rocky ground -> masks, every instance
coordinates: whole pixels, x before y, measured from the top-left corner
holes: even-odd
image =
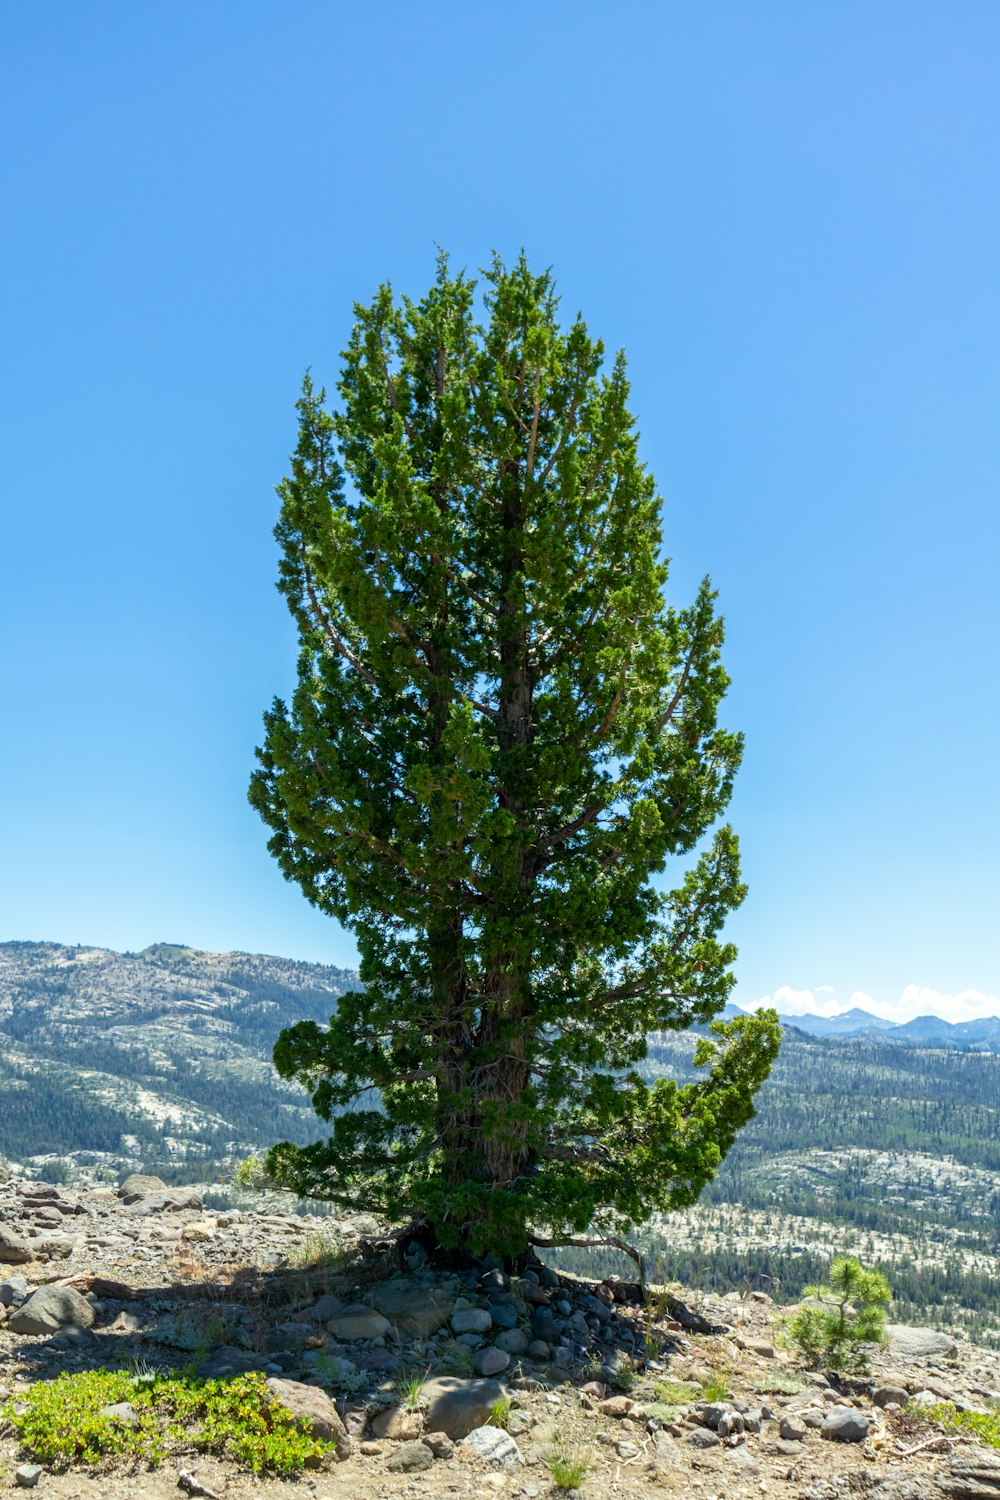
[[[256,1479],[221,1461],[179,1453],[157,1471],[40,1471],[27,1466],[9,1424],[0,1439],[0,1488],[29,1485],[45,1496],[101,1500],[175,1496],[185,1484],[197,1494],[337,1497],[546,1496],[554,1491],[559,1454],[580,1459],[584,1500],[631,1494],[737,1500],[772,1494],[812,1500],[1000,1500],[1000,1452],[907,1411],[912,1398],[986,1411],[1000,1400],[1000,1355],[923,1329],[893,1328],[867,1379],[836,1383],[801,1368],[781,1337],[784,1312],[761,1293],[697,1299],[663,1294],[649,1310],[626,1283],[585,1284],[540,1266],[512,1279],[495,1266],[446,1271],[430,1264],[422,1248],[366,1217],[309,1218],[270,1212],[206,1212],[196,1193],[133,1177],[120,1188],[71,1189],[15,1178],[0,1184],[0,1397],[18,1403],[32,1383],[82,1369],[191,1370],[208,1377],[261,1369],[278,1398],[338,1445],[339,1462],[292,1481]]]

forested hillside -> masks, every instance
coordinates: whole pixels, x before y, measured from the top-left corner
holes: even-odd
[[[901,1317],[961,1324],[1000,1340],[1000,1054],[912,1047],[874,1037],[845,1040],[816,1038],[788,1027],[777,1065],[760,1096],[757,1117],[743,1132],[697,1208],[651,1225],[640,1238],[668,1274],[705,1288],[768,1287],[788,1298],[823,1273],[832,1248],[849,1249],[886,1267]],[[43,944],[0,944],[0,1157],[48,1177],[88,1172],[117,1176],[140,1165],[174,1181],[212,1181],[230,1171],[233,1161],[280,1138],[315,1139],[322,1130],[302,1090],[277,1078],[269,1059],[279,1029],[304,1016],[323,1022],[358,978],[352,971],[246,954],[209,954],[162,943],[135,955]],[[690,1076],[692,1036],[667,1034],[653,1037],[646,1072]]]
[[[136,954],[36,943],[9,943],[0,948],[0,1155],[20,1163],[54,1153],[88,1165],[94,1153],[107,1154],[109,1167],[141,1160],[150,1170],[174,1179],[200,1178],[218,1171],[223,1163],[283,1136],[305,1141],[319,1135],[318,1122],[302,1090],[279,1080],[270,1063],[272,1045],[282,1027],[303,1016],[325,1022],[342,993],[358,984],[353,971],[241,953],[210,954],[162,943]]]
[[[759,1096],[757,1117],[745,1128],[697,1208],[653,1225],[638,1238],[669,1274],[690,1284],[722,1289],[740,1286],[776,1291],[787,1301],[825,1274],[832,1250],[849,1250],[884,1268],[894,1290],[897,1317],[963,1326],[1000,1344],[1000,1055],[906,1046],[878,1039],[824,1040],[787,1028],[777,1066]],[[690,1077],[691,1039],[667,1035],[653,1039],[646,1071]]]

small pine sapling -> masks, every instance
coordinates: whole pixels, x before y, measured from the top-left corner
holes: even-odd
[[[883,1343],[885,1313],[891,1294],[887,1279],[878,1271],[864,1270],[856,1256],[840,1256],[831,1265],[829,1284],[806,1286],[803,1295],[814,1303],[800,1310],[790,1324],[790,1335],[811,1363],[837,1372],[862,1371],[867,1367],[867,1346]]]

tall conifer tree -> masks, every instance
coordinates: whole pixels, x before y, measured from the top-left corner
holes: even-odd
[[[397,301],[387,286],[357,311],[333,411],[307,378],[299,404],[299,442],[280,490],[280,586],[297,624],[301,647],[295,696],[272,706],[249,795],[272,832],[269,849],[310,901],[355,932],[365,990],[342,998],[327,1030],[307,1021],[281,1034],[274,1056],[281,1074],[305,1082],[331,1137],[306,1149],[280,1143],[268,1156],[271,1173],[303,1193],[428,1221],[440,1242],[516,1255],[538,1230],[556,1240],[588,1229],[617,1233],[653,1212],[692,1203],[747,1119],[778,1048],[778,1023],[770,1013],[734,1021],[697,1046],[703,1073],[685,1085],[640,1076],[648,1032],[710,1021],[726,1004],[735,950],[718,937],[725,917],[742,899],[736,835],[715,825],[729,799],[742,741],[716,721],[727,678],[719,657],[724,632],[707,580],[686,609],[667,606],[656,484],[639,459],[623,355],[609,361],[580,318],[560,328],[551,274],[533,274],[522,256],[510,269],[497,258],[485,274],[485,297],[441,257],[434,285],[420,302]],[[690,853],[695,861],[674,887],[652,879]]]

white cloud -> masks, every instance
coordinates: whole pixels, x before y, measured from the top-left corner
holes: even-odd
[[[835,986],[819,985],[809,989],[797,989],[786,985],[778,987],[772,995],[764,995],[752,1001],[738,1001],[745,1010],[754,1011],[764,1007],[771,1007],[788,1016],[811,1014],[828,1018],[857,1007],[881,1018],[900,1023],[925,1015],[934,1015],[953,1023],[1000,1015],[1000,996],[992,996],[972,988],[953,994],[912,983],[906,985],[897,999],[890,1001],[880,1000],[858,989],[846,997],[838,996]]]

